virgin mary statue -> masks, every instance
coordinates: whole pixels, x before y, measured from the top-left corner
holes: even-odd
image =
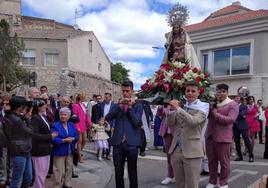
[[[172,28],[171,32],[167,33],[166,34],[165,36],[167,41],[165,45],[166,49],[166,51],[163,59],[162,64],[167,64],[168,62],[172,63],[177,62],[186,62],[191,63],[189,64],[193,67],[201,68],[197,57],[193,47],[191,43],[191,40],[189,36],[185,30],[185,26],[187,23],[189,17],[189,13],[188,12],[187,7],[184,6],[178,3],[168,12],[168,16],[167,19],[168,23]]]

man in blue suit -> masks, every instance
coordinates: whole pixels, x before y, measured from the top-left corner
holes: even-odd
[[[100,118],[105,117],[108,113],[112,111],[112,110],[115,106],[114,102],[112,100],[112,94],[107,92],[104,95],[104,101],[99,104],[99,113],[98,122]],[[110,138],[108,139],[109,147],[105,152],[102,153],[106,154],[106,159],[110,160],[111,159],[110,156],[111,139],[111,129],[110,131],[106,131]],[[113,119],[108,122],[113,129],[115,121],[115,120]]]
[[[124,177],[123,179],[124,171],[124,164],[127,157],[129,179],[130,183],[130,188],[138,188],[137,168],[137,164],[138,148],[141,145],[140,128],[142,124],[142,116],[143,108],[141,104],[136,103],[132,97],[133,93],[133,81],[125,81],[122,85],[122,98],[119,104],[116,104],[112,111],[106,115],[105,119],[108,121],[115,120],[114,130],[113,134],[111,138],[111,144],[113,147],[113,157],[115,172],[116,188],[124,188]]]
[[[241,100],[240,101],[240,96],[236,96],[235,100],[238,104],[239,102],[239,114],[236,121],[233,126],[234,135],[234,139],[236,147],[237,155],[239,156],[234,160],[237,161],[242,161],[243,159],[241,151],[240,138],[240,136],[241,134],[244,141],[244,142],[249,154],[249,162],[254,162],[254,158],[253,154],[252,147],[249,137],[248,130],[248,125],[246,120],[246,116],[248,109],[247,105],[246,104],[246,98],[241,98]]]

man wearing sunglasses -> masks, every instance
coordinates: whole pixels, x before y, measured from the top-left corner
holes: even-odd
[[[200,170],[201,160],[204,155],[202,144],[202,128],[204,127],[209,110],[209,103],[201,102],[198,98],[200,94],[199,91],[198,85],[195,81],[191,81],[186,84],[185,95],[186,99],[186,103],[183,108],[180,105],[180,101],[176,100],[173,100],[169,102],[171,112],[168,115],[167,120],[168,126],[172,129],[173,135],[172,142],[170,148],[167,152],[171,154],[171,161],[175,177],[176,184],[178,188],[182,188],[186,187],[191,188],[198,188],[199,186]]]

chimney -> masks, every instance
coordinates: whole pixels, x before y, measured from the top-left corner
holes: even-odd
[[[241,2],[240,1],[236,1],[232,3],[232,5],[241,6]]]

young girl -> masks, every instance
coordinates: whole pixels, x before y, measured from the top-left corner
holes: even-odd
[[[109,137],[107,133],[104,131],[109,131],[110,129],[110,125],[103,119],[105,118],[101,118],[99,122],[99,124],[93,124],[94,129],[96,132],[94,136],[93,135],[93,139],[95,143],[95,148],[98,152],[98,159],[101,160],[102,160],[102,154],[103,150],[104,150],[108,149],[109,145],[108,146],[108,141],[107,141]]]

